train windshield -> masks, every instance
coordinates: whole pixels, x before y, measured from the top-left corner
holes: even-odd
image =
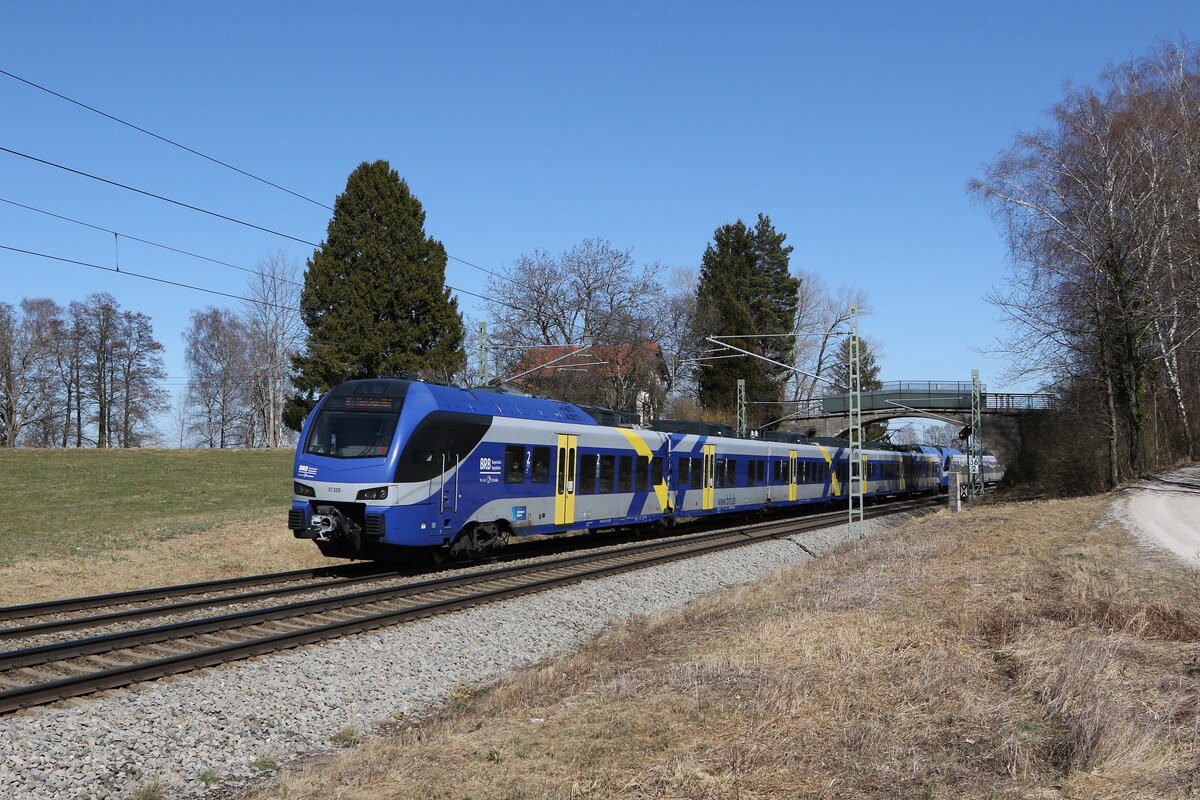
[[[387,455],[399,419],[401,400],[397,398],[381,398],[369,404],[352,397],[335,397],[326,402],[312,424],[304,449],[305,454],[347,459],[358,458],[380,458]]]

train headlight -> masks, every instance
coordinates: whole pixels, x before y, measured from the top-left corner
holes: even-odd
[[[315,497],[315,492],[314,488],[295,481],[293,487],[294,494],[307,497]]]
[[[389,489],[387,486],[380,487],[361,490],[357,493],[356,500],[381,500],[386,499]]]

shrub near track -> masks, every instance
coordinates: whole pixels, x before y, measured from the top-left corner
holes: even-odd
[[[292,772],[252,800],[444,798],[487,800],[506,798],[1185,798],[1200,794],[1198,694],[1200,690],[1200,580],[1197,573],[1138,545],[1124,530],[1105,520],[1106,498],[979,506],[969,514],[941,513],[852,544],[760,583],[717,593],[673,613],[625,623],[581,651],[519,672],[495,687],[451,696],[443,712],[419,725],[394,723],[326,768]]]
[[[291,468],[294,451],[289,449],[225,450],[75,449],[0,449],[0,486],[4,487],[5,530],[0,534],[0,566],[19,560],[94,554],[103,551],[133,547],[150,540],[160,540],[285,510],[291,495]]]

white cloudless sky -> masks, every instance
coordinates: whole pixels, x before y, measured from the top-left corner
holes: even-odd
[[[869,291],[875,314],[862,320],[862,333],[883,342],[883,380],[967,380],[975,367],[991,390],[1036,388],[1003,380],[1009,357],[986,353],[1001,331],[984,296],[1007,273],[1008,257],[997,227],[963,187],[1021,131],[1041,126],[1067,81],[1094,83],[1107,64],[1145,55],[1156,39],[1197,36],[1200,8],[1195,2],[1021,2],[1003,3],[549,3],[274,2],[9,4],[5,9],[1,68],[330,205],[360,161],[386,159],[404,177],[427,211],[426,229],[453,255],[494,270],[539,247],[557,253],[588,237],[604,237],[646,263],[696,267],[715,227],[766,212],[794,247],[792,265]],[[313,242],[325,236],[329,210],[280,192],[0,75],[0,145]],[[277,251],[303,266],[312,246],[229,223],[0,152],[0,197],[246,267]],[[185,381],[182,334],[193,309],[233,304],[224,298],[0,250],[0,301],[49,296],[63,304],[103,290],[152,318],[175,392]],[[107,266],[116,258],[113,236],[0,203],[0,244]],[[122,268],[234,294],[246,291],[242,272],[121,240]],[[487,275],[451,260],[447,283],[484,294]],[[459,306],[479,319],[479,300],[463,294]]]

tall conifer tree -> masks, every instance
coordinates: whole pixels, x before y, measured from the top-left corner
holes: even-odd
[[[777,232],[767,216],[760,214],[753,229],[740,220],[718,228],[703,257],[697,295],[698,333],[702,336],[741,336],[731,344],[778,361],[786,361],[792,345],[790,338],[767,335],[790,333],[793,329],[799,281],[789,275],[789,258],[793,248],[785,244],[786,234]],[[701,370],[699,380],[700,397],[705,410],[715,415],[730,415],[736,404],[736,385],[739,378],[746,379],[748,401],[780,400],[786,370],[748,356],[710,361]],[[779,416],[778,406],[751,406],[750,419],[752,424],[759,424]]]
[[[446,380],[465,363],[462,320],[455,300],[444,285],[447,256],[442,244],[424,233],[425,211],[406,183],[384,160],[360,164],[349,176],[345,191],[337,198],[325,240],[308,261],[300,302],[302,319],[309,330],[304,353],[295,359],[295,386],[302,394],[294,396],[284,417],[291,428],[298,429],[317,394],[343,381],[414,371],[435,379]]]

